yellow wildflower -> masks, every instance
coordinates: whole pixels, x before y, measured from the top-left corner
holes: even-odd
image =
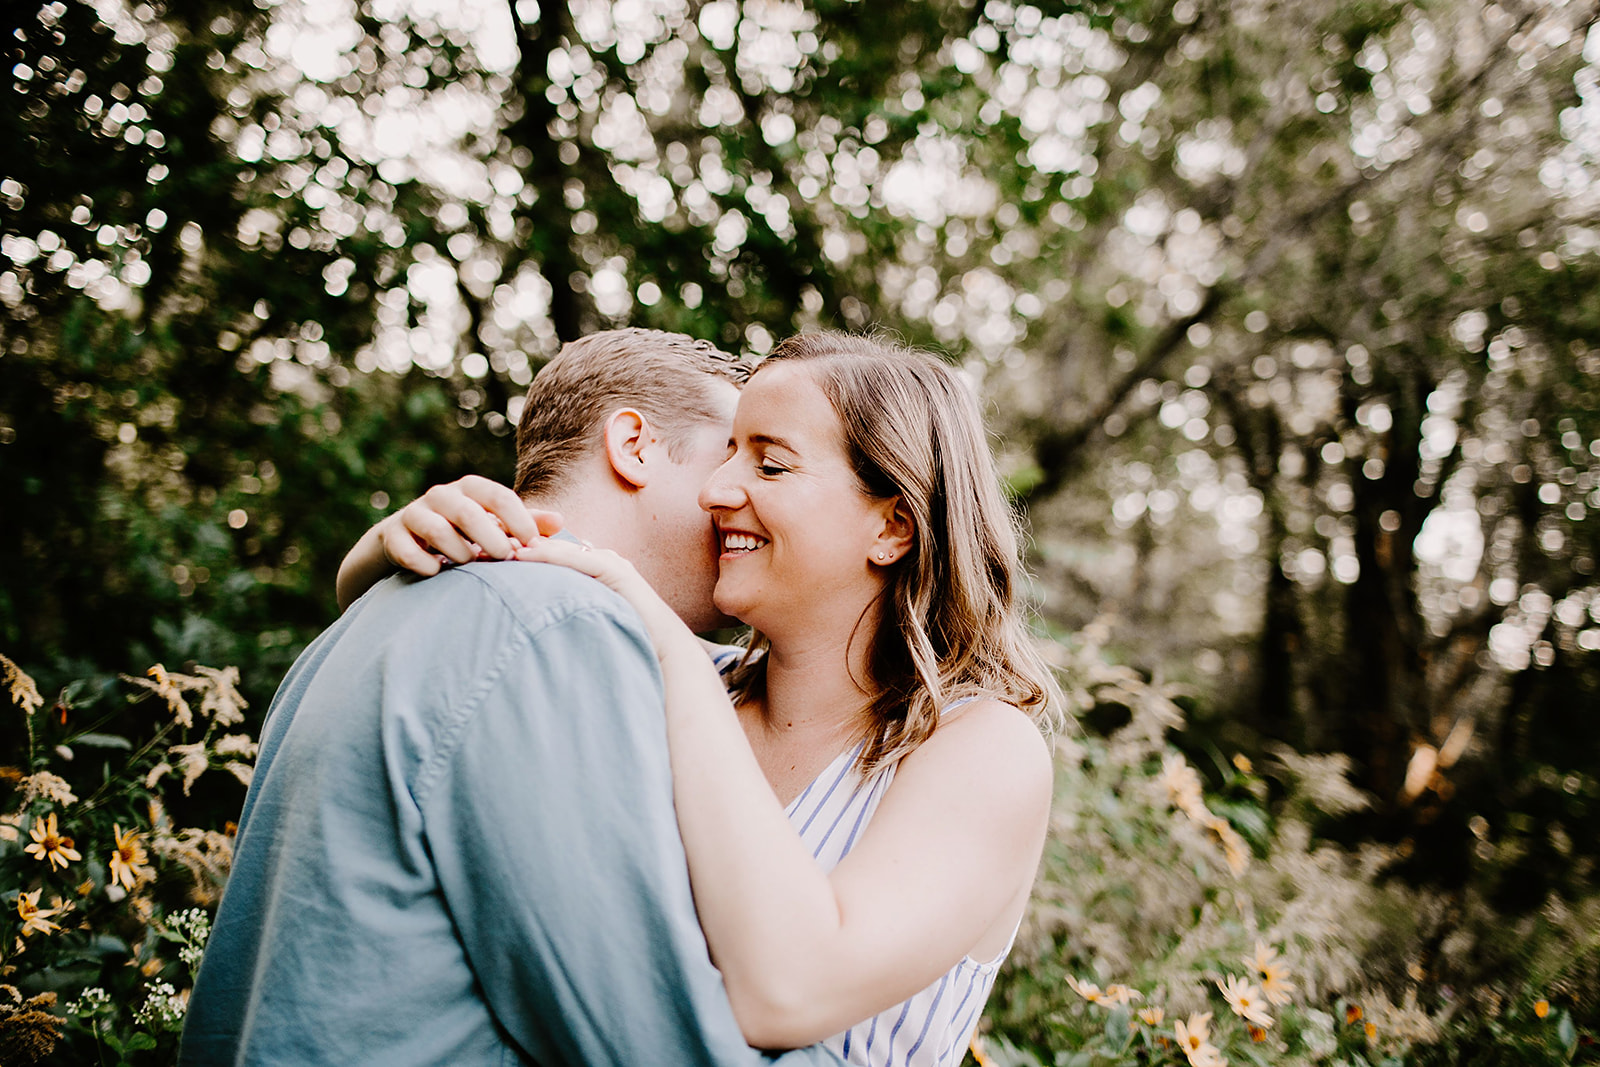
[[[1288,1004],[1296,987],[1294,983],[1288,980],[1288,967],[1278,962],[1262,971],[1261,989],[1268,1002],[1276,1006],[1282,1006]]]
[[[1108,1005],[1110,1001],[1106,994],[1101,991],[1096,983],[1081,982],[1073,976],[1069,975],[1066,980],[1073,991],[1091,1003],[1102,1005]]]
[[[1164,1011],[1158,1006],[1139,1010],[1137,1014],[1140,1020],[1151,1026],[1156,1026],[1161,1024],[1164,1019]]]
[[[1241,962],[1247,967],[1255,971],[1264,972],[1277,961],[1279,955],[1277,949],[1258,938],[1255,943],[1255,949],[1252,955],[1240,957]]]
[[[58,776],[49,772],[40,772],[20,779],[17,787],[20,794],[19,805],[26,805],[39,797],[58,805],[65,806],[75,803],[78,799],[66,781]]]
[[[1191,1014],[1187,1021],[1179,1020],[1174,1024],[1178,1043],[1185,1053],[1192,1067],[1226,1067],[1227,1061],[1209,1041],[1209,1024],[1212,1018],[1212,1013]]]
[[[1543,998],[1534,1003],[1534,1013],[1539,1019],[1543,1019],[1548,1016],[1550,1008],[1549,1002]]]
[[[183,694],[184,690],[197,688],[196,680],[186,675],[169,673],[162,664],[155,664],[147,672],[148,680],[122,674],[122,679],[154,693],[166,702],[178,725],[186,729],[193,726],[193,713]]]
[[[80,854],[73,849],[73,839],[59,834],[56,814],[52,812],[43,819],[35,819],[30,835],[34,843],[25,847],[25,851],[43,863],[48,861],[53,870],[57,864],[64,869],[69,862],[81,859]]]
[[[1364,1031],[1366,1038],[1369,1042],[1375,1041],[1377,1036],[1377,1028],[1375,1024],[1369,1021],[1365,1024]]]
[[[7,657],[0,655],[0,674],[8,687],[11,699],[17,706],[21,707],[26,715],[31,716],[44,702],[32,678]]]
[[[141,842],[142,834],[132,829],[125,833],[114,823],[115,844],[109,863],[111,882],[121,884],[125,890],[132,891],[139,880],[154,873],[147,863],[147,854]]]
[[[1136,999],[1143,999],[1142,993],[1124,985],[1118,984],[1111,984],[1105,989],[1104,994],[1107,1001],[1125,1005]]]
[[[39,908],[39,901],[43,888],[30,892],[20,892],[17,899],[17,912],[23,923],[22,933],[26,936],[34,932],[49,934],[59,929],[59,924],[49,921],[50,917],[60,913],[61,908]]]
[[[1296,986],[1288,980],[1290,972],[1288,966],[1279,957],[1277,949],[1257,939],[1254,955],[1241,957],[1242,962],[1261,976],[1261,992],[1272,1005],[1281,1006],[1289,1003]]]
[[[1212,1012],[1190,1014],[1188,1021],[1178,1020],[1175,1024],[1175,1030],[1179,1044],[1187,1051],[1209,1042],[1209,1025],[1212,1018]]]
[[[1253,773],[1253,763],[1248,757],[1241,753],[1237,753],[1231,760],[1236,769],[1242,773],[1247,775]]]
[[[1222,849],[1226,863],[1235,876],[1242,874],[1248,863],[1248,851],[1244,841],[1227,819],[1207,813],[1203,818],[1204,825],[1217,839]]]
[[[1265,1041],[1266,1037],[1266,1029],[1253,1025],[1247,1024],[1247,1029],[1252,1042],[1257,1043],[1261,1043]]]
[[[249,705],[236,688],[240,678],[238,668],[231,666],[221,669],[197,666],[196,671],[207,684],[202,684],[203,695],[200,712],[213,718],[217,725],[225,727],[244,721],[243,710]]]
[[[1346,1024],[1352,1024],[1360,1020],[1363,1014],[1362,1009],[1359,1004],[1349,1004],[1346,1009]]]
[[[1228,976],[1225,982],[1217,982],[1218,987],[1234,1013],[1248,1022],[1264,1029],[1273,1026],[1272,1018],[1267,1015],[1264,998],[1257,986],[1242,977]]]
[[[1162,771],[1157,780],[1166,787],[1170,805],[1197,821],[1204,819],[1208,813],[1203,801],[1199,774],[1178,754],[1171,754],[1164,758]]]
[[[204,742],[175,745],[169,748],[169,756],[176,760],[183,775],[183,788],[185,796],[189,795],[189,791],[193,784],[209,767],[210,758]]]

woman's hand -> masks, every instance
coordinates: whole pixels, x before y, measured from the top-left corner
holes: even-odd
[[[486,559],[509,560],[519,546],[560,531],[564,518],[557,512],[530,509],[510,488],[480,476],[468,475],[455,482],[436,485],[376,526],[385,558],[393,565],[427,577],[439,572],[444,558],[457,564]]]
[[[480,476],[469,475],[454,482],[433,486],[424,495],[369,529],[342,562],[335,587],[341,611],[397,566],[426,577],[437,574],[445,562],[464,563],[482,559],[510,559],[520,546],[561,530],[564,521],[559,513],[528,508],[511,489]]]
[[[586,543],[546,537],[535,539],[517,548],[512,558],[521,561],[550,563],[565,566],[595,578],[627,599],[644,621],[658,656],[665,660],[669,655],[688,654],[697,662],[705,659],[702,647],[691,631],[639,573],[629,560],[612,550],[595,548]]]

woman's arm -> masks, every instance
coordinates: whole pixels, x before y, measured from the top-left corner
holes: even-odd
[[[482,558],[510,559],[517,545],[557,532],[563,524],[559,513],[529,509],[507,486],[471,474],[454,482],[433,486],[424,495],[370,528],[343,559],[336,580],[336,594],[341,612],[373,585],[398,567],[427,577],[439,572],[445,559],[459,564]]]
[[[1053,769],[1045,743],[1021,711],[992,700],[966,706],[898,767],[894,783],[856,847],[831,875],[824,873],[793,828],[761,770],[718,676],[692,635],[628,564],[613,553],[545,540],[518,552],[518,557],[563,563],[605,580],[638,607],[656,646],[663,670],[675,805],[701,921],[744,1034],[757,1047],[794,1047],[825,1038],[907,998],[942,976],[993,929],[1021,911],[1037,866],[1048,819]]]

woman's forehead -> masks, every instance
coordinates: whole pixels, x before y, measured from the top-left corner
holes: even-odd
[[[741,394],[734,422],[735,435],[742,437],[766,437],[815,441],[821,438],[837,444],[841,439],[839,421],[830,401],[811,375],[803,368],[787,365],[774,365],[753,376]]]

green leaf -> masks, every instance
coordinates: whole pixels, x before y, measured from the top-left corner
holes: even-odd
[[[134,1033],[128,1040],[125,1047],[129,1051],[139,1051],[157,1048],[157,1039],[152,1035],[143,1031]]]
[[[113,749],[131,750],[134,746],[129,739],[121,736],[103,733],[90,732],[77,735],[71,739],[71,744],[93,747]]]
[[[1112,1050],[1120,1052],[1130,1044],[1135,1032],[1129,1025],[1130,1013],[1126,1008],[1118,1008],[1108,1014],[1103,1029],[1105,1037]]]
[[[1557,1021],[1556,1028],[1557,1037],[1565,1053],[1565,1058],[1569,1063],[1575,1055],[1578,1042],[1578,1035],[1569,1011],[1563,1008]]]

